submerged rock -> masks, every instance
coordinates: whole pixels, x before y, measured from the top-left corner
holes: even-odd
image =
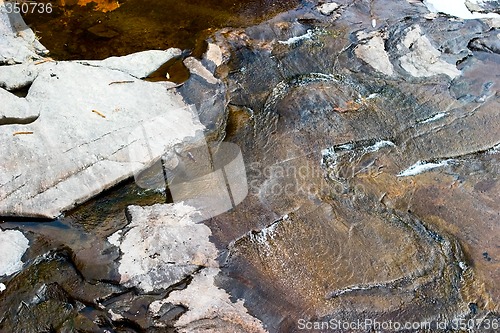
[[[63,332],[78,331],[100,331],[110,326],[109,321],[100,307],[100,298],[107,298],[116,293],[123,293],[123,289],[114,285],[100,282],[91,284],[83,280],[70,258],[71,254],[64,250],[48,252],[30,263],[24,270],[16,275],[7,284],[6,290],[1,293],[2,301],[0,305],[0,331],[5,332],[37,332],[51,330],[55,330]]]
[[[489,256],[494,252],[488,232],[499,233],[493,222],[500,208],[495,204],[494,157],[486,163],[484,154],[499,143],[498,98],[494,91],[500,83],[494,75],[486,73],[483,66],[498,67],[500,60],[496,54],[470,50],[470,40],[490,36],[491,25],[484,21],[451,21],[444,17],[427,20],[421,6],[401,3],[391,16],[382,16],[382,2],[376,1],[369,9],[367,3],[352,3],[333,24],[315,10],[285,13],[259,26],[219,33],[217,40],[227,58],[224,71],[229,93],[229,105],[238,110],[249,110],[249,121],[232,132],[228,139],[240,145],[249,169],[250,195],[236,210],[214,218],[210,223],[217,243],[225,249],[222,284],[236,297],[245,299],[250,311],[277,331],[298,331],[297,317],[315,321],[367,319],[413,321],[430,320],[435,325],[440,318],[476,318],[491,311],[498,314],[498,290],[489,282],[497,279],[491,261],[485,260],[478,248],[486,248]],[[470,185],[480,181],[486,207],[470,199],[478,195],[471,188],[451,183],[466,176],[467,172],[457,173],[457,168],[467,168],[468,162],[481,165]],[[430,193],[437,188],[442,188],[429,204],[423,193]],[[377,17],[379,29],[374,32],[369,17]],[[481,226],[473,232],[459,232],[469,225]],[[480,304],[475,314],[470,313],[469,303]],[[470,214],[458,216],[466,210],[474,211],[475,218]]]

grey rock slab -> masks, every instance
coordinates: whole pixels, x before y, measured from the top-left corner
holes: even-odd
[[[36,121],[28,125],[0,125],[0,154],[3,158],[0,173],[0,215],[54,218],[67,210],[140,171],[146,168],[175,145],[182,143],[185,139],[198,135],[203,128],[194,113],[174,91],[166,89],[161,83],[143,82],[121,71],[85,65],[73,62],[47,62],[39,65],[39,74],[33,83],[26,98],[32,112],[41,114]]]
[[[490,13],[491,12],[496,13],[500,13],[500,1],[498,0],[465,0],[465,4],[468,9],[472,12]]]
[[[128,287],[136,287],[146,292],[151,292],[157,290],[166,289],[172,285],[178,283],[195,272],[201,267],[217,267],[217,249],[209,240],[211,233],[210,229],[204,224],[195,224],[194,219],[197,212],[194,208],[182,203],[174,204],[157,204],[149,207],[129,206],[127,215],[130,222],[123,231],[119,231],[110,236],[109,241],[120,248],[122,254],[119,264],[119,272],[121,276],[121,283]]]
[[[124,72],[137,78],[144,78],[148,76],[165,63],[170,60],[181,55],[181,49],[171,48],[167,50],[149,50],[118,57],[110,57],[104,60],[88,61],[77,61],[80,63],[100,67],[104,67]]]
[[[29,103],[23,98],[18,97],[5,90],[0,87],[0,101],[2,102],[0,105],[0,125],[11,124],[26,124],[35,121],[39,115],[37,111],[30,108]]]
[[[479,38],[470,40],[469,46],[472,50],[481,51],[492,53],[500,54],[500,30],[496,29],[488,36],[483,37]]]
[[[427,37],[423,35],[419,25],[415,25],[407,30],[407,34],[402,43],[401,48],[408,48],[409,52],[400,58],[401,67],[405,69],[409,74],[415,77],[428,77],[440,74],[446,75],[453,79],[461,74],[461,71],[456,68],[455,66],[440,59],[441,52],[435,48]]]
[[[192,57],[188,57],[184,61],[185,66],[189,69],[191,76],[178,90],[188,104],[195,105],[199,116],[200,121],[207,129],[207,140],[222,140],[225,134],[227,115],[226,104],[227,106],[226,92],[226,88],[223,82],[215,77],[213,73],[200,61]]]
[[[33,32],[25,23],[19,13],[7,13],[6,3],[2,2],[0,5],[0,64],[12,64],[25,62],[32,59],[39,59],[43,55],[48,53],[47,49],[39,42]]]
[[[380,34],[376,34],[365,43],[357,45],[354,51],[357,57],[361,59],[372,66],[373,68],[382,73],[389,76],[394,76],[394,68],[385,49],[384,44],[384,40]]]

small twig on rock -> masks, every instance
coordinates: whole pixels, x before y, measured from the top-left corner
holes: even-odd
[[[98,111],[96,110],[92,110],[92,112],[97,114],[98,115],[103,118],[106,118],[106,116]]]
[[[13,135],[14,136],[18,135],[33,134],[33,132],[31,131],[16,131],[18,132],[14,132]]]
[[[109,85],[116,84],[130,83],[134,83],[134,81],[128,80],[124,81],[114,81],[109,83]]]
[[[54,59],[53,59],[49,57],[48,57],[46,58],[45,58],[41,60],[35,62],[34,65],[38,65],[46,62],[54,62]]]

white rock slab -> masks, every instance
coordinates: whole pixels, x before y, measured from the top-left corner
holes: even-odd
[[[193,110],[189,109],[180,96],[160,83],[142,81],[120,70],[85,65],[74,62],[47,62],[39,65],[39,73],[32,85],[26,98],[32,112],[41,114],[36,121],[27,125],[0,125],[0,154],[2,161],[0,168],[0,215],[53,218],[67,210],[140,171],[154,162],[165,152],[188,138],[198,135],[203,128]],[[130,140],[130,133],[143,129],[143,135]]]
[[[337,3],[333,2],[329,3],[325,3],[321,5],[317,8],[320,13],[326,16],[328,16],[332,14],[335,10],[339,8],[339,6]]]
[[[32,59],[39,59],[43,55],[48,53],[47,49],[37,40],[35,35],[31,29],[25,24],[20,14],[18,13],[7,13],[4,0],[0,0],[0,64],[9,64],[22,63]]]
[[[121,276],[121,283],[129,287],[136,287],[146,292],[164,289],[183,280],[183,279],[197,271],[200,267],[217,267],[217,249],[209,240],[212,231],[204,224],[196,224],[193,219],[197,213],[195,209],[182,203],[172,204],[158,204],[148,207],[128,206],[128,215],[130,223],[123,232],[121,230],[109,237],[110,242],[119,247],[122,254],[119,264],[119,272]]]
[[[39,115],[36,110],[30,108],[28,101],[23,98],[18,97],[7,91],[1,88],[0,89],[0,125],[16,123],[21,124],[26,124],[35,121]]]
[[[192,275],[192,279],[186,289],[171,292],[166,299],[156,301],[150,304],[149,311],[154,315],[160,317],[161,307],[167,303],[186,306],[188,310],[179,319],[175,325],[180,332],[212,332],[216,333],[235,332],[266,332],[260,321],[249,314],[244,306],[243,301],[232,302],[228,293],[215,285],[215,279],[220,271],[217,260],[218,252],[214,244],[210,242],[211,230],[204,224],[195,222],[198,211],[194,208],[182,202],[173,204],[157,204],[149,207],[129,206],[127,215],[130,222],[125,228],[111,235],[108,239],[111,243],[119,247],[122,255],[119,261],[119,272],[121,276],[121,283],[129,287],[135,287],[145,292],[159,291],[179,282]],[[210,320],[211,329],[206,329],[206,320]],[[164,325],[160,318],[159,325]]]
[[[32,63],[27,63],[12,65],[8,65],[0,66],[0,87],[4,88],[8,90],[13,90],[25,87],[32,83],[38,74],[38,67],[35,63],[31,62]]]
[[[0,276],[11,275],[21,270],[23,265],[21,258],[29,247],[29,242],[22,232],[15,230],[5,230],[0,229]],[[2,289],[5,289],[4,284]]]
[[[144,78],[148,76],[156,70],[162,65],[172,59],[181,55],[181,50],[176,48],[171,48],[165,51],[161,50],[149,50],[118,57],[110,57],[104,60],[84,61],[77,61],[77,62],[88,65],[113,69],[124,72],[138,78]]]

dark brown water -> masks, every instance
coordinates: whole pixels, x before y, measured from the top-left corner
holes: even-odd
[[[297,6],[300,0],[194,0],[119,0],[96,0],[85,5],[80,5],[90,0],[49,0],[53,7],[52,13],[24,14],[24,19],[32,28],[42,43],[51,51],[50,56],[59,60],[90,59],[103,59],[110,56],[127,54],[150,49],[166,49],[170,47],[193,50],[195,57],[204,51],[204,41],[213,31],[226,26],[236,27],[250,25],[279,12]]]

